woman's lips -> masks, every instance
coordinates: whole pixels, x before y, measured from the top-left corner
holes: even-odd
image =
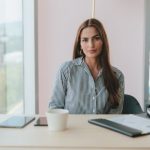
[[[97,51],[95,50],[88,50],[89,53],[95,53]]]

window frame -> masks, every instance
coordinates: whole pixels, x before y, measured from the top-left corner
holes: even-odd
[[[149,84],[150,80],[149,82],[150,78],[150,42],[149,44],[150,38],[150,28],[149,30],[150,22],[150,2],[149,0],[145,0],[145,66],[144,71],[145,69],[144,74],[145,72],[144,90],[144,110],[146,110],[146,106],[150,104],[150,94],[149,92],[150,90],[149,91],[150,86]]]
[[[35,56],[35,0],[23,0],[23,24],[24,42],[24,81],[24,114],[31,115],[37,113],[37,108],[36,95],[36,91],[35,87],[37,87],[36,82],[36,78],[35,73],[36,69],[35,62],[36,57]]]

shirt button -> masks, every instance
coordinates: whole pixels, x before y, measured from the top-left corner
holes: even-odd
[[[93,97],[93,100],[95,100],[95,97]]]
[[[95,109],[93,109],[93,113],[95,113]]]

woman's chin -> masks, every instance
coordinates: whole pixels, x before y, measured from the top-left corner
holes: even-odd
[[[88,58],[92,58],[90,59],[96,58],[100,55],[97,54],[89,54],[85,56]]]

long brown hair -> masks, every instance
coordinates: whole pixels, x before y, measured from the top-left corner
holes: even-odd
[[[100,65],[103,69],[102,73],[104,81],[104,84],[108,92],[108,100],[113,107],[114,105],[114,107],[119,105],[119,98],[120,100],[119,91],[119,83],[118,79],[117,79],[115,74],[112,69],[110,64],[109,53],[109,46],[107,36],[104,28],[102,24],[99,20],[92,18],[93,19],[89,19],[83,22],[80,26],[77,33],[74,45],[73,58],[74,59],[82,56],[85,57],[85,55],[83,54],[81,54],[80,37],[82,30],[87,27],[95,27],[95,28],[100,36],[103,43],[102,51],[101,52],[99,57],[98,57]]]

